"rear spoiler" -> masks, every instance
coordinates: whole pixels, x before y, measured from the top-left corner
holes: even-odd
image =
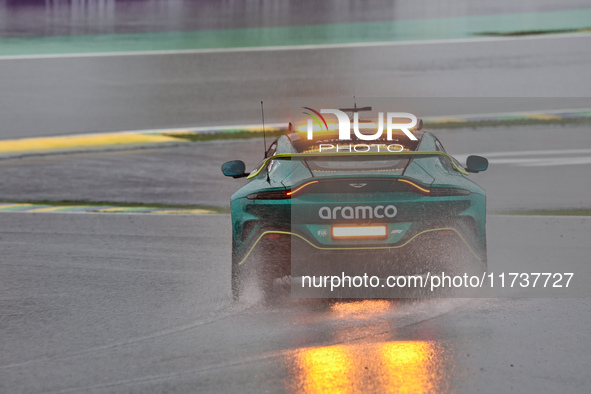
[[[257,170],[252,172],[246,179],[250,179],[258,175],[268,165],[270,161],[280,159],[302,158],[325,157],[338,157],[361,156],[399,156],[422,157],[442,156],[448,159],[457,171],[465,175],[469,175],[467,171],[456,164],[454,160],[450,156],[443,152],[437,151],[424,151],[420,152],[414,151],[402,151],[400,152],[352,152],[330,153],[320,153],[316,152],[310,153],[291,153],[277,154],[266,159]]]

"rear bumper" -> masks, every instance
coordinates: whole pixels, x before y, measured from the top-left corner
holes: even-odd
[[[249,265],[253,259],[259,261],[263,255],[266,265],[274,266],[293,276],[314,275],[334,275],[343,272],[349,275],[368,274],[380,276],[399,275],[406,275],[450,269],[450,265],[455,265],[469,261],[486,262],[486,252],[479,249],[462,230],[454,227],[432,226],[415,229],[408,233],[402,241],[394,245],[376,244],[363,246],[352,244],[337,246],[320,245],[301,234],[288,229],[267,229],[261,232],[239,261],[239,265]]]
[[[299,256],[304,255],[306,259],[318,260],[317,256],[336,255],[345,260],[357,253],[378,260],[392,257],[398,261],[407,260],[409,256],[432,254],[429,247],[421,247],[432,243],[425,237],[436,229],[450,228],[480,261],[486,261],[485,197],[474,193],[463,196],[427,196],[403,192],[392,193],[304,194],[290,200],[258,200],[238,199],[232,200],[233,237],[237,259],[240,263],[249,255],[261,247],[274,260],[279,253],[288,256],[288,263],[299,260]],[[332,228],[343,225],[350,226],[387,225],[387,237],[379,241],[364,239],[349,241],[332,239],[331,234]],[[362,213],[369,209],[375,210],[381,206],[384,210],[391,205],[396,206],[396,214],[392,217],[373,217],[367,213],[367,217]],[[354,210],[356,216],[352,218],[341,216],[345,208]],[[330,209],[332,217],[340,215],[337,219],[323,217]],[[279,239],[265,237],[275,231]],[[292,237],[294,246],[292,254]],[[417,240],[412,238],[421,235]],[[410,252],[402,251],[411,248]],[[285,245],[289,246],[286,253]]]

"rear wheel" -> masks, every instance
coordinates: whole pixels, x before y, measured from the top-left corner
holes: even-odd
[[[275,239],[271,240],[263,239],[256,246],[255,250],[243,261],[244,257],[238,257],[233,246],[232,251],[232,266],[231,279],[232,295],[234,300],[238,300],[242,297],[247,286],[255,286],[262,294],[265,299],[271,299],[275,294],[275,284],[276,280],[290,274],[290,254],[285,252],[286,246],[289,246],[289,240],[281,239]]]
[[[231,278],[231,284],[232,296],[235,301],[239,300],[241,295],[240,276],[240,266],[238,265],[238,261],[235,252],[234,247],[232,247],[232,255]]]
[[[417,242],[416,246],[411,254],[413,260],[417,262],[418,271],[425,273],[429,272],[438,275],[443,273],[453,275],[457,275],[482,273],[486,271],[487,267],[486,261],[478,254],[474,252],[476,245],[468,245],[460,235],[453,230],[443,229],[443,230],[428,233],[422,236]]]

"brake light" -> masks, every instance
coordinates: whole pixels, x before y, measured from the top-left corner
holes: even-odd
[[[289,190],[282,189],[282,190],[265,191],[251,194],[247,195],[247,198],[253,200],[272,200],[289,199],[290,197]]]
[[[471,192],[468,190],[457,188],[445,188],[439,187],[427,188],[407,179],[398,179],[399,182],[402,182],[410,185],[419,191],[426,194],[433,196],[452,196],[467,195]]]
[[[253,200],[271,200],[286,199],[290,199],[292,195],[298,192],[308,186],[319,182],[315,180],[306,183],[293,190],[285,189],[269,191],[264,191],[247,195],[247,198]]]

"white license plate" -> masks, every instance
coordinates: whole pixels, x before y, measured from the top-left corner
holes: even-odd
[[[332,226],[332,238],[336,239],[377,238],[385,238],[387,235],[387,225],[373,225],[371,226]]]

